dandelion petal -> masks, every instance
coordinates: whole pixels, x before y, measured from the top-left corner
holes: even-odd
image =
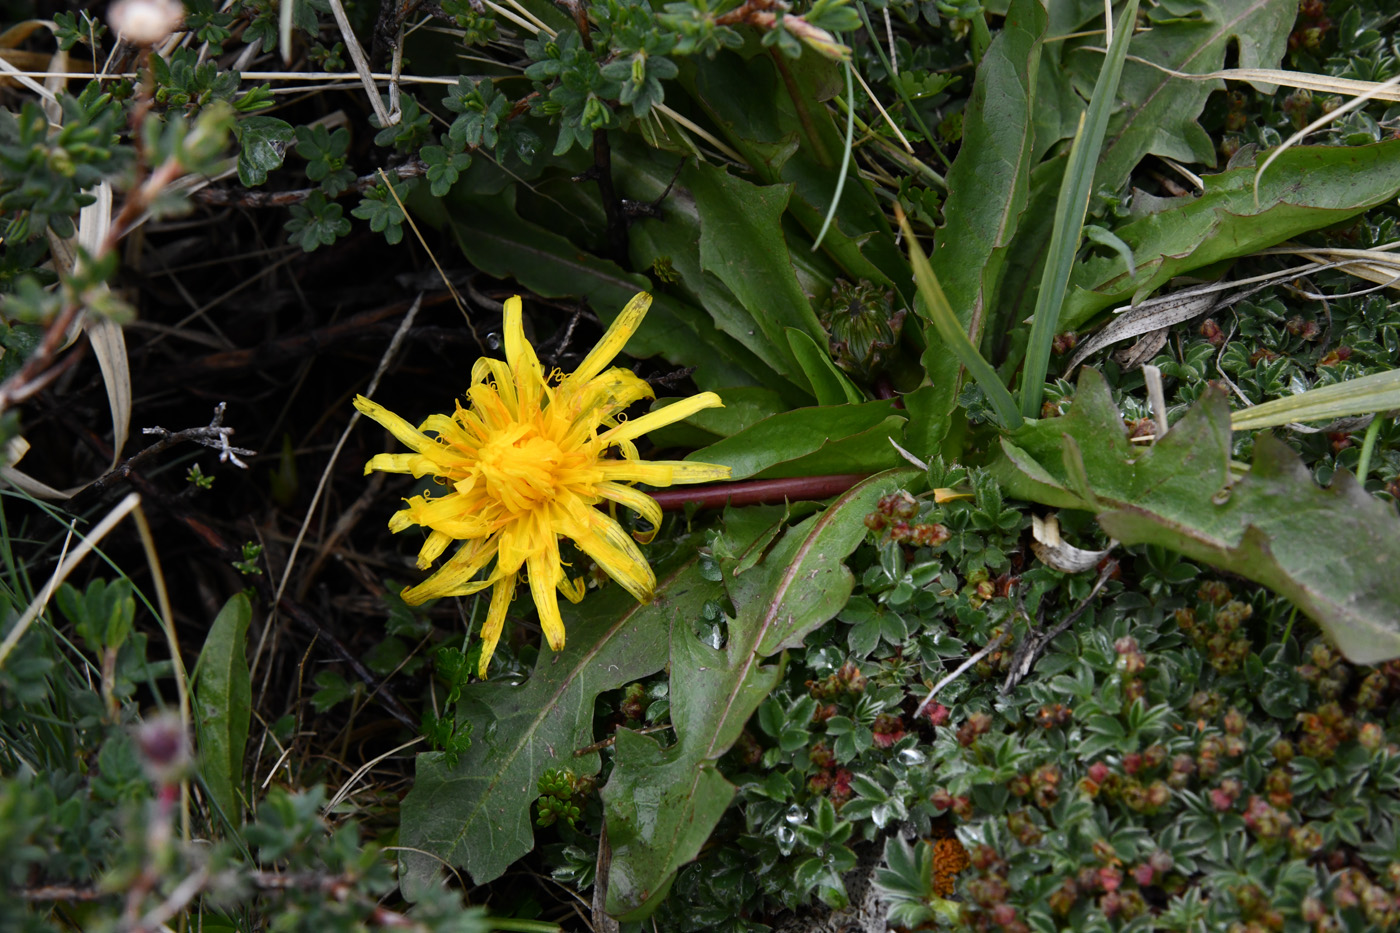
[[[634,440],[647,432],[723,403],[714,392],[701,393],[629,421],[620,420],[626,407],[653,394],[649,385],[624,368],[606,369],[643,321],[652,297],[644,292],[634,296],[576,371],[560,380],[547,376],[525,335],[521,299],[513,296],[504,306],[504,361],[482,358],[474,363],[464,403],[449,414],[431,414],[417,427],[369,399],[358,396],[353,404],[413,452],[378,454],[368,461],[366,470],[430,477],[438,487],[409,498],[388,524],[394,533],[418,525],[429,532],[419,552],[419,565],[425,569],[459,541],[457,550],[423,582],[403,590],[408,603],[493,590],[483,630],[479,676],[485,677],[515,594],[518,574],[524,570],[547,643],[557,652],[566,644],[558,593],[575,602],[584,598],[586,575],[570,579],[560,559],[559,536],[569,537],[600,568],[639,601],[650,601],[657,581],[636,543],[617,522],[596,507],[606,500],[631,509],[656,528],[662,513],[653,498],[627,484],[640,482],[655,486],[728,479],[729,467],[684,461],[642,462]]]

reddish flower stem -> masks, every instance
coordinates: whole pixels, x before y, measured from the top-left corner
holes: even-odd
[[[845,492],[870,474],[835,474],[831,475],[755,480],[664,489],[647,493],[661,506],[663,511],[678,511],[693,503],[700,508],[720,508],[726,505],[741,506],[780,503],[786,501],[825,499]]]

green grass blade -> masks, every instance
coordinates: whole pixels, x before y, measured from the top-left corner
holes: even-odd
[[[1236,431],[1268,428],[1295,422],[1323,421],[1400,408],[1400,368],[1310,390],[1299,394],[1277,399],[1231,413],[1231,428]]]
[[[1014,398],[989,364],[972,343],[951,308],[926,255],[919,244],[905,215],[896,204],[895,210],[897,220],[909,247],[910,260],[919,294],[923,299],[930,322],[945,345],[958,359],[984,391],[1006,430],[1020,428],[1023,418],[1017,410]]]
[[[1378,416],[1373,418],[1367,430],[1362,443],[1360,453],[1355,472],[1357,480],[1364,486],[1369,470],[1379,432],[1386,418]]]
[[[820,229],[810,249],[814,252],[818,249],[835,216],[849,171],[853,147],[854,121],[854,98],[853,65],[846,61],[845,66],[847,94],[847,116],[842,161],[831,203]]]
[[[923,120],[903,84],[895,75],[896,70],[890,60],[872,24],[864,3],[860,3],[854,6],[870,38],[871,44],[887,74],[891,76],[890,84],[905,107],[905,112],[922,134],[925,142],[932,145],[935,137]],[[944,163],[945,167],[950,167],[949,160],[940,147],[933,146],[934,151]]]
[[[1031,327],[1021,385],[1021,413],[1027,417],[1038,417],[1053,338],[1057,329],[1071,270],[1080,240],[1089,199],[1110,113],[1115,99],[1128,47],[1137,18],[1138,0],[1130,0],[1118,20],[1118,25],[1087,109],[1074,140],[1057,204],[1052,235]]]

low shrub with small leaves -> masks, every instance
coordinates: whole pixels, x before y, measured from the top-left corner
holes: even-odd
[[[1095,573],[1070,576],[1028,563],[1020,513],[1003,511],[991,484],[973,474],[973,499],[937,505],[900,494],[869,515],[867,543],[851,559],[860,583],[843,613],[809,637],[720,769],[740,788],[736,802],[698,861],[682,869],[656,920],[660,930],[760,930],[819,903],[850,911],[850,886],[874,882],[890,922],[903,926],[985,930],[1375,930],[1400,923],[1400,736],[1389,713],[1400,691],[1400,665],[1350,666],[1285,603],[1257,588],[1219,579],[1155,550],[1117,551],[1104,565],[1110,581],[1075,625],[1059,635],[1008,692],[1007,675],[1020,660],[1012,648],[1084,600]],[[559,880],[586,886],[592,838],[545,850]],[[1005,634],[1013,638],[925,700],[954,662]],[[922,546],[896,529],[936,522],[959,531],[935,546]]]

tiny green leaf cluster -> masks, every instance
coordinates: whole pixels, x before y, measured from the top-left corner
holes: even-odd
[[[541,827],[548,827],[560,822],[572,828],[583,812],[577,801],[591,793],[593,786],[592,780],[575,774],[567,769],[551,768],[543,772],[538,781],[539,797],[537,801],[538,815],[535,823]]]
[[[55,132],[40,105],[30,101],[22,105],[18,114],[0,109],[0,208],[7,216],[4,238],[22,241],[43,235],[47,228],[64,238],[75,235],[74,219],[81,207],[95,200],[86,190],[105,178],[118,174],[131,162],[131,149],[121,143],[118,131],[124,122],[120,104],[93,84],[79,97],[62,97],[63,126]]]

